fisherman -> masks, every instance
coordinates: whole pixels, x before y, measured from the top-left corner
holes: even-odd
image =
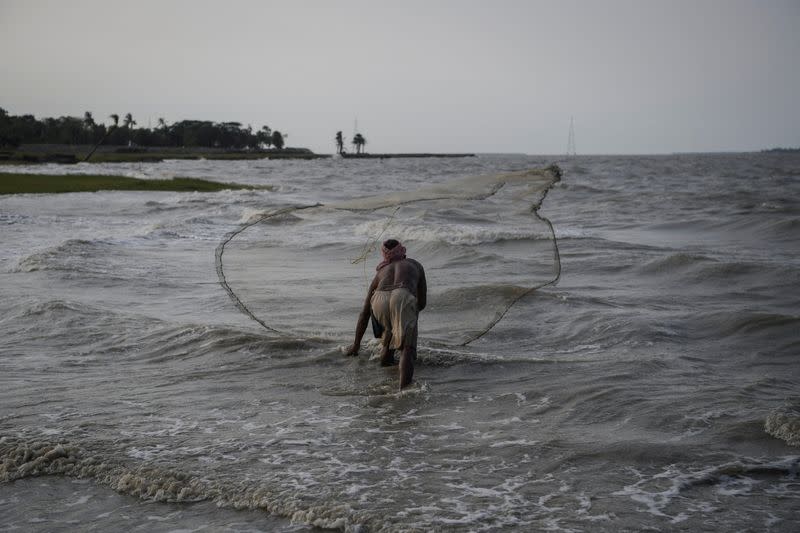
[[[427,286],[423,267],[417,260],[406,258],[406,250],[400,242],[394,239],[389,239],[381,246],[382,260],[376,268],[377,272],[369,287],[365,301],[357,323],[354,343],[346,350],[346,355],[357,356],[370,316],[372,316],[374,335],[381,338],[382,349],[380,362],[382,366],[390,366],[394,364],[394,352],[399,349],[401,353],[399,362],[400,380],[400,390],[411,384],[413,373],[413,363],[416,358],[416,349],[418,330],[418,313],[426,307]]]

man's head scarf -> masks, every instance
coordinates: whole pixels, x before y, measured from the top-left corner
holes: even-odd
[[[392,262],[406,258],[406,248],[402,244],[398,243],[395,247],[390,249],[386,247],[386,243],[384,243],[381,248],[381,252],[383,260],[377,265],[376,270],[379,270]]]

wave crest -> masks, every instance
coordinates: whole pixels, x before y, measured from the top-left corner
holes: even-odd
[[[7,482],[27,477],[43,475],[59,475],[93,479],[121,493],[152,501],[173,502],[192,502],[207,499],[202,482],[195,478],[164,470],[143,467],[132,469],[123,465],[103,460],[76,446],[63,443],[36,441],[28,443],[14,439],[4,438],[0,440],[0,480]]]
[[[28,477],[51,475],[90,479],[115,491],[147,501],[185,503],[209,500],[221,506],[239,509],[258,509],[299,522],[326,529],[359,530],[360,525],[353,522],[352,510],[347,503],[324,502],[310,505],[300,494],[288,494],[284,488],[273,489],[249,482],[231,483],[202,478],[163,468],[129,465],[99,453],[94,453],[87,448],[62,442],[34,441],[27,442],[13,437],[1,437],[0,442],[0,481],[9,482]],[[384,529],[385,524],[378,520],[369,529]]]
[[[765,421],[764,430],[770,435],[786,442],[791,446],[800,447],[800,400],[796,400],[790,404],[786,404],[769,415]]]

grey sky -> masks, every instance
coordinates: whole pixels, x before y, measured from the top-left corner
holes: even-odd
[[[288,144],[331,153],[336,130],[351,138],[355,117],[371,151],[462,151],[558,154],[566,150],[570,116],[574,116],[578,153],[661,153],[677,151],[750,150],[776,146],[800,146],[800,1],[549,1],[292,1],[76,1],[0,0],[0,106],[14,114],[32,113],[38,117],[94,113],[96,119],[131,112],[140,125],[155,125],[159,116],[170,122],[183,119],[234,120],[259,128],[264,124],[289,133]]]

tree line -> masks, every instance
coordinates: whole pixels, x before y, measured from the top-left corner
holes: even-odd
[[[265,125],[255,132],[250,125],[244,127],[240,122],[217,122],[197,120],[184,120],[170,124],[160,117],[155,128],[137,128],[137,123],[129,112],[121,120],[119,115],[113,114],[108,117],[111,122],[108,126],[97,122],[90,111],[86,111],[82,118],[66,116],[55,118],[36,119],[33,115],[11,115],[4,109],[0,107],[0,147],[13,148],[23,144],[99,144],[157,147],[192,147],[238,149],[284,148],[286,135]]]

